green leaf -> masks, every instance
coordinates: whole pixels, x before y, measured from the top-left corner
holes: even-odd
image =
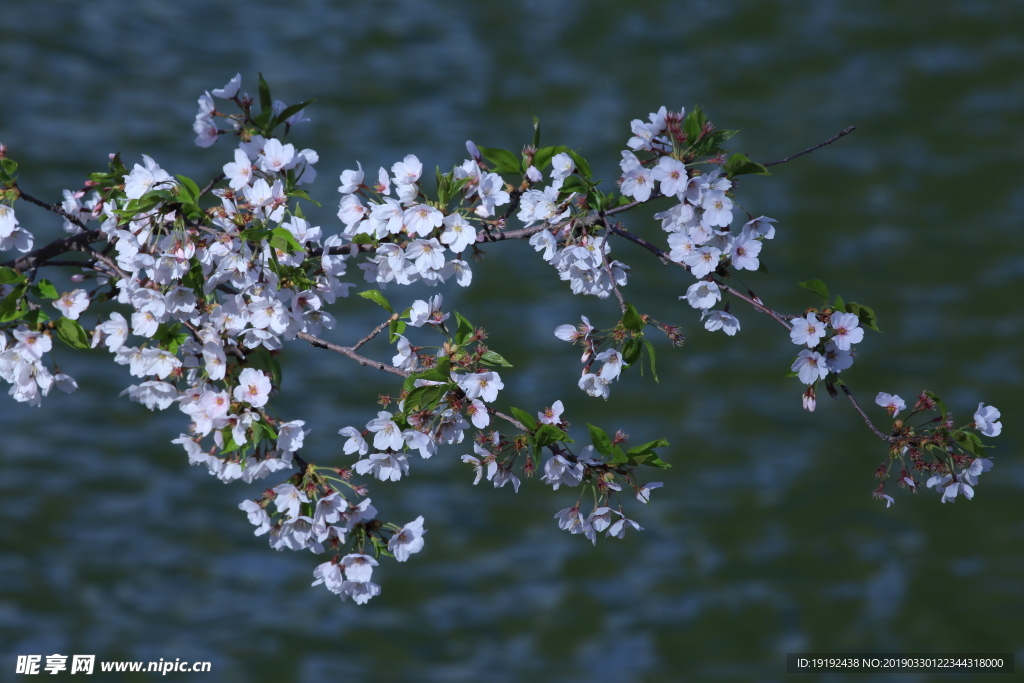
[[[813,279],[808,281],[797,283],[803,288],[815,293],[827,302],[829,298],[829,292],[828,288],[824,282],[818,279]]]
[[[50,317],[41,309],[38,309],[30,311],[23,316],[23,318],[27,324],[37,326],[50,320]]]
[[[232,431],[230,428],[226,428],[221,432],[224,439],[224,444],[220,451],[220,455],[225,455],[238,450],[239,446],[234,440],[232,435]]]
[[[0,267],[0,285],[9,284],[21,283],[25,281],[26,277],[24,274],[20,273],[12,268],[4,266],[6,267]]]
[[[939,396],[932,392],[928,391],[922,392],[929,397],[934,401],[939,410],[941,416],[945,417],[948,413],[946,406],[944,402]]]
[[[571,175],[564,180],[559,192],[563,194],[568,194],[575,191],[584,191],[588,186],[586,180],[576,175]]]
[[[22,284],[15,287],[4,299],[0,304],[0,322],[7,322],[19,318],[26,310],[21,306],[23,297],[28,288],[28,284]]]
[[[516,157],[513,153],[507,150],[499,148],[493,148],[479,147],[481,154],[494,165],[494,169],[497,173],[518,174],[523,172],[521,160]]]
[[[393,319],[389,325],[389,343],[396,343],[398,340],[398,335],[403,334],[406,329],[406,323],[400,319]]]
[[[13,159],[3,158],[0,162],[4,171],[9,175],[12,176],[17,172],[18,165]]]
[[[553,425],[547,424],[543,424],[538,427],[534,433],[537,445],[543,447],[559,441],[569,441],[569,437],[567,433]]]
[[[474,333],[474,326],[464,316],[457,312],[455,312],[458,324],[455,339],[456,345],[461,346],[465,345],[468,340]]]
[[[293,189],[287,193],[289,197],[295,197],[303,199],[310,202],[320,208],[320,203],[312,199],[306,191],[301,189]],[[301,218],[301,209],[297,205],[295,215]]]
[[[192,290],[192,292],[198,296],[202,296],[205,280],[202,270],[202,265],[198,258],[194,257],[190,261],[191,265],[190,269],[182,278],[182,285],[187,288]]]
[[[89,338],[82,326],[76,321],[62,316],[56,323],[56,328],[59,338],[65,343],[73,348],[86,349],[90,348]]]
[[[258,84],[261,113],[270,113],[272,110],[272,99],[269,87],[261,72],[259,75],[259,86]]]
[[[552,157],[560,153],[567,152],[568,148],[564,146],[549,146],[538,149],[534,156],[533,164],[538,170],[542,170],[550,164]]]
[[[585,178],[589,179],[592,175],[591,167],[584,157],[574,150],[568,149],[566,151],[571,157],[575,163],[577,171]]]
[[[625,312],[622,319],[623,326],[628,330],[639,331],[643,328],[644,324],[641,316],[633,305],[627,302]]]
[[[629,449],[627,452],[628,455],[634,455],[646,452],[656,448],[668,447],[670,444],[666,439],[660,438]]]
[[[840,295],[836,295],[835,299],[835,303],[833,305],[833,310],[840,312],[845,312],[845,304]]]
[[[770,173],[765,166],[752,161],[744,155],[739,153],[734,153],[730,157],[723,169],[728,176],[735,176],[747,174],[770,175]]]
[[[387,298],[378,290],[374,289],[361,292],[358,293],[358,296],[376,303],[389,313],[394,313],[394,310]],[[397,333],[392,329],[392,334]],[[402,332],[397,332],[399,334]]]
[[[310,100],[303,102],[286,107],[285,109],[276,116],[275,125],[285,121],[289,118],[301,111],[309,105],[315,102],[317,100]]]
[[[631,366],[641,357],[642,350],[641,338],[632,338],[626,341],[622,348],[623,360],[625,364]]]
[[[528,412],[516,407],[511,407],[510,409],[514,417],[526,427],[528,431],[534,431],[537,427],[537,421]]]
[[[404,412],[408,414],[420,410],[430,410],[437,406],[441,399],[449,389],[449,385],[426,385],[414,388],[407,394],[404,403]]]
[[[628,462],[632,465],[645,465],[665,469],[671,468],[672,465],[663,461],[652,452],[647,452],[628,457]]]
[[[270,246],[288,254],[292,254],[302,250],[302,247],[291,232],[286,228],[278,226],[271,231],[271,237],[269,241]]]
[[[868,328],[880,333],[882,332],[877,326],[877,317],[875,313],[870,307],[853,302],[847,304],[847,311],[857,315],[861,326]]]
[[[656,371],[656,365],[655,360],[656,354],[652,343],[648,339],[644,338],[643,341],[645,347],[648,353],[649,362],[652,375],[655,382],[660,383]]]
[[[59,294],[53,284],[48,279],[41,279],[36,285],[32,287],[33,294],[42,298],[54,300],[59,298]]]
[[[481,358],[481,362],[490,366],[513,367],[510,363],[499,354],[491,350],[489,350],[483,354]]]
[[[606,432],[602,429],[587,422],[587,425],[593,445],[598,452],[607,457],[614,457],[612,441]]]
[[[175,175],[180,184],[179,188],[186,192],[191,203],[198,204],[201,191],[197,184],[191,179],[182,175]]]
[[[695,142],[702,132],[707,119],[702,110],[699,106],[695,106],[686,116],[683,123],[683,129],[687,136],[687,140],[691,145]]]

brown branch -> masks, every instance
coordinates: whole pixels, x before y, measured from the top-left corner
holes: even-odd
[[[395,320],[399,318],[398,314],[393,314],[389,319],[379,325],[366,336],[357,342],[350,348],[354,351],[377,336]]]
[[[836,135],[821,143],[805,150],[782,159],[762,164],[765,167],[784,163],[803,155],[809,153],[834,142],[855,130],[855,126],[848,126]]]
[[[314,347],[321,348],[339,353],[355,361],[361,365],[371,367],[403,378],[408,377],[410,373],[382,362],[373,360],[362,356],[349,347],[345,347],[331,343],[307,333],[301,332],[295,336],[309,343]]]
[[[83,224],[79,218],[68,213],[64,210],[61,204],[56,203],[51,205],[23,192],[20,187],[17,187],[19,197],[31,203],[57,214],[71,222],[75,225],[83,230],[88,231],[88,228]]]
[[[71,251],[83,251],[85,247],[91,243],[105,239],[99,230],[95,229],[58,239],[15,259],[6,262],[0,265],[12,268],[19,272],[24,272],[40,266],[49,259]]]
[[[842,389],[870,429],[877,437],[886,442],[891,444],[895,442],[895,437],[883,433],[876,427],[855,399],[845,383],[840,385]]]
[[[602,262],[606,273],[609,278],[609,282],[615,295],[619,302],[621,311],[624,315],[627,311],[627,304],[620,290],[615,281],[607,255],[607,254],[602,246],[601,251]],[[605,240],[606,245],[609,236],[611,233],[604,212],[599,212],[600,221],[606,231]]]
[[[495,409],[489,409],[494,415],[508,422],[514,426],[518,429],[524,432],[529,431],[526,426],[514,418],[499,411]]]

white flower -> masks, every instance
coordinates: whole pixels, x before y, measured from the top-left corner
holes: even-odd
[[[1001,432],[1000,411],[992,406],[986,406],[983,402],[978,404],[978,408],[974,415],[974,419],[976,427],[983,435],[991,437],[998,436]]]
[[[85,290],[80,289],[76,289],[72,291],[63,293],[53,304],[64,316],[72,320],[77,320],[80,314],[88,308],[89,304],[89,298]]]
[[[238,376],[239,385],[233,390],[233,396],[237,401],[249,403],[252,407],[260,407],[266,404],[271,390],[271,381],[262,371],[252,368],[245,368]]]
[[[542,413],[538,413],[538,421],[542,424],[549,424],[556,425],[561,423],[561,416],[564,411],[562,400],[556,400],[550,408],[546,408]]]
[[[374,447],[380,450],[402,450],[404,441],[401,430],[393,420],[393,415],[386,411],[378,411],[378,417],[367,423],[367,429],[372,432],[375,432],[374,442]]]
[[[598,375],[593,373],[584,373],[578,383],[579,388],[589,395],[595,397],[607,399],[610,393],[609,382],[605,380]]]
[[[818,320],[813,312],[808,312],[804,318],[794,318],[792,322],[792,328],[790,334],[793,344],[802,345],[806,344],[807,348],[812,348],[817,345],[820,340],[826,333],[826,327],[824,323]]]
[[[663,482],[650,482],[637,489],[637,499],[644,503],[649,503],[651,490],[657,488],[663,487]]]
[[[278,449],[283,452],[293,452],[302,447],[306,432],[301,427],[306,423],[301,420],[295,420],[290,422],[281,423],[278,428]]]
[[[486,402],[493,402],[497,397],[498,391],[505,388],[497,372],[484,372],[456,376],[456,381],[465,393],[467,398],[472,399],[480,398]]]
[[[281,483],[273,489],[275,495],[274,502],[278,511],[284,513],[287,519],[292,519],[296,518],[300,515],[302,503],[310,503],[309,499],[307,495],[292,484],[286,483]]]
[[[580,484],[584,473],[584,467],[582,463],[576,462],[571,462],[561,455],[556,454],[551,457],[544,466],[543,482],[552,486],[555,491],[562,485],[573,486]]]
[[[759,268],[759,260],[757,257],[762,247],[762,243],[745,235],[742,235],[733,241],[731,251],[731,257],[733,266],[738,269],[744,269],[755,271]]]
[[[838,348],[835,342],[835,337],[826,344],[825,351],[826,363],[830,372],[838,373],[850,367],[853,362],[853,357],[851,351]]]
[[[212,91],[212,95],[225,99],[231,99],[236,96],[240,87],[241,77],[240,72],[232,78],[227,85],[220,89],[215,89]]]
[[[415,155],[408,154],[402,162],[396,162],[392,167],[393,178],[396,185],[414,185],[419,179],[422,172],[422,164]]]
[[[721,294],[719,286],[716,283],[708,281],[699,281],[689,287],[685,296],[689,304],[694,308],[702,310],[710,309],[717,302],[721,300]],[[679,297],[681,299],[685,297]]]
[[[800,381],[809,385],[820,379],[824,379],[828,372],[826,358],[819,353],[810,351],[805,349],[801,351],[796,360],[791,366],[791,370],[798,373]]]
[[[740,329],[740,323],[738,319],[730,313],[723,311],[709,311],[705,310],[702,318],[706,318],[704,327],[709,331],[723,330],[728,336],[734,336]]]
[[[338,192],[344,194],[351,194],[356,192],[363,183],[364,179],[364,173],[362,169],[361,164],[357,161],[358,170],[344,170],[340,176],[340,180],[342,184],[338,189]]]
[[[441,312],[440,308],[442,303],[442,295],[438,294],[430,299],[429,303],[422,300],[417,300],[413,302],[410,312],[410,320],[409,324],[414,327],[420,327],[425,324],[436,325],[441,323],[448,319],[449,314]]]
[[[668,156],[660,157],[659,162],[652,172],[652,178],[660,183],[660,191],[664,196],[680,195],[689,181],[685,166],[682,162]]]
[[[596,360],[604,363],[600,371],[599,375],[602,380],[609,382],[618,378],[621,372],[623,365],[623,358],[621,353],[615,349],[608,349],[596,356]]]
[[[345,436],[349,437],[343,447],[343,451],[346,455],[357,451],[360,455],[364,455],[368,452],[369,447],[359,431],[353,427],[349,426],[339,430],[339,434]]]
[[[721,254],[721,252],[718,248],[710,246],[705,246],[692,249],[680,261],[689,267],[692,275],[697,278],[702,278],[712,272],[717,268]]]
[[[830,319],[830,324],[836,332],[832,340],[840,350],[849,350],[852,344],[862,341],[864,334],[864,330],[859,327],[859,320],[857,316],[851,313],[834,312]]]
[[[293,145],[289,143],[284,145],[277,139],[273,138],[266,141],[261,155],[259,159],[260,168],[268,173],[279,173],[295,166],[295,150]]]
[[[616,513],[620,515],[620,519],[611,524],[606,533],[606,536],[620,538],[624,538],[627,527],[631,527],[638,531],[644,530],[637,522],[628,519],[621,515],[621,513]]]
[[[448,246],[454,254],[459,254],[475,242],[478,236],[476,229],[459,214],[455,213],[444,217],[443,222],[444,228],[440,236],[440,241]]]
[[[388,544],[388,549],[395,557],[398,562],[406,562],[411,554],[419,552],[424,546],[423,534],[427,532],[423,527],[424,518],[420,516],[415,520],[407,524],[391,538]]]
[[[890,416],[895,418],[898,413],[906,407],[905,402],[897,395],[892,395],[880,391],[875,400],[876,404],[886,408]]]
[[[358,461],[354,466],[356,472],[363,475],[370,473],[380,481],[399,481],[404,474],[408,474],[409,467],[407,459],[404,455],[397,453],[376,453],[371,455],[366,459]]]

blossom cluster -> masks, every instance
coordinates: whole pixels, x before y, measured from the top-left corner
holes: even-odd
[[[438,178],[435,193],[423,186],[424,163],[413,154],[367,175],[360,162],[340,175],[337,230],[313,225],[301,212],[307,186],[317,179],[318,153],[283,140],[304,118],[305,105],[275,101],[261,77],[258,100],[242,92],[240,74],[223,87],[202,94],[193,126],[196,146],[210,148],[223,138],[236,139],[220,175],[203,188],[145,155],[129,169],[115,153],[108,173],[98,173],[50,209],[61,216],[67,237],[33,253],[34,236],[21,227],[10,203],[21,196],[14,163],[0,144],[0,248],[28,254],[0,267],[0,373],[15,400],[38,406],[53,386],[71,392],[78,386],[51,358],[54,336],[72,348],[104,350],[135,379],[121,394],[153,411],[175,407],[186,416],[188,429],[174,440],[194,464],[224,482],[254,482],[282,472],[288,477],[238,506],[272,548],[333,554],[314,569],[314,584],[361,605],[381,592],[371,577],[381,555],[403,562],[424,548],[424,518],[402,525],[383,521],[357,476],[394,483],[409,475],[414,453],[423,461],[457,445],[475,478],[518,492],[523,474],[552,487],[581,491],[574,504],[556,513],[558,527],[596,542],[597,534],[620,538],[641,525],[628,517],[619,496],[630,491],[644,504],[661,482],[640,482],[640,467],[668,468],[655,451],[670,445],[663,438],[627,448],[627,435],[587,424],[591,445],[575,445],[560,400],[535,415],[512,406],[509,416],[496,406],[509,362],[484,344],[487,333],[445,306],[442,293],[416,299],[404,310],[394,308],[382,292],[388,285],[437,287],[451,280],[465,288],[474,280],[468,256],[501,239],[526,239],[575,294],[618,299],[623,318],[600,330],[588,320],[555,328],[557,338],[582,346],[580,390],[603,400],[625,370],[646,360],[655,379],[654,347],[644,333],[650,325],[680,346],[680,330],[641,313],[621,295],[632,270],[611,256],[611,243],[635,243],[697,278],[680,298],[699,311],[706,330],[735,335],[741,325],[722,295],[740,298],[783,324],[801,350],[791,370],[805,384],[804,407],[813,410],[819,380],[834,395],[866,328],[876,329],[870,308],[828,297],[821,282],[801,283],[827,300],[797,317],[778,315],[753,294],[742,296],[728,284],[733,271],[759,271],[763,242],[775,238],[774,219],[749,214],[737,230],[736,176],[768,172],[739,153],[726,159],[720,146],[732,132],[716,130],[700,111],[659,111],[633,123],[620,164],[619,194],[600,191],[583,156],[563,146],[540,147],[538,133],[520,155],[467,143],[468,158]],[[307,422],[270,412],[283,377],[277,355],[297,339],[404,379],[396,396],[382,395],[375,418],[340,430],[345,466],[318,465],[302,454]],[[971,424],[957,428],[937,397],[923,393],[910,416],[935,410],[939,417],[915,427],[895,416],[907,407],[899,397],[881,393],[876,400],[895,421],[888,441],[892,462],[902,462],[901,484],[917,491],[914,471],[928,474],[926,487],[941,489],[943,501],[972,496],[980,474],[991,467],[980,439],[1000,434],[999,410],[980,404]],[[337,316],[358,272],[373,288],[357,294],[383,308],[389,317],[362,339],[346,348],[319,338],[324,330],[352,331]],[[661,199],[670,205],[654,215],[667,235],[667,250],[634,235],[614,222],[616,214]],[[85,252],[74,290],[61,292],[36,272],[54,253]],[[379,337],[395,348],[389,362],[363,356],[360,347]],[[589,513],[580,508],[588,490],[595,501]],[[524,226],[511,231],[506,223],[514,213]],[[427,335],[440,335],[439,344],[427,346]],[[893,501],[880,485],[875,496]]]

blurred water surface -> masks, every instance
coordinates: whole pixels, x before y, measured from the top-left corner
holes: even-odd
[[[531,675],[554,681],[783,680],[785,652],[1015,652],[1024,666],[1020,613],[1024,603],[1024,470],[1019,462],[1024,202],[1020,168],[1024,104],[1024,3],[838,1],[596,2],[251,2],[238,3],[11,0],[0,28],[0,139],[21,164],[24,189],[52,202],[119,150],[130,163],[147,153],[172,172],[207,178],[230,159],[229,142],[198,150],[190,130],[197,97],[240,72],[250,93],[260,71],[286,102],[317,99],[293,141],[319,151],[316,222],[335,232],[336,178],[344,168],[388,166],[409,152],[442,169],[464,158],[464,140],[515,149],[529,139],[531,114],[540,117],[546,142],[572,145],[611,183],[633,119],[658,108],[702,105],[720,127],[744,129],[733,146],[761,162],[782,158],[856,124],[853,136],[741,184],[743,206],[778,219],[778,236],[762,254],[773,275],[753,274],[749,284],[774,307],[795,312],[816,302],[794,282],[819,276],[846,299],[874,304],[884,335],[869,334],[847,379],[866,405],[876,392],[938,391],[965,420],[982,399],[1002,409],[1004,433],[974,501],[941,506],[936,494],[901,495],[890,510],[869,496],[884,450],[847,405],[821,398],[816,414],[802,412],[796,380],[784,378],[794,351],[782,329],[739,307],[743,330],[735,339],[704,332],[692,310],[676,299],[689,284],[622,243],[615,254],[634,267],[628,295],[660,319],[683,325],[689,340],[680,351],[659,346],[659,384],[633,376],[616,384],[608,403],[587,398],[575,386],[577,354],[550,334],[554,326],[588,314],[601,326],[617,317],[614,303],[576,299],[526,244],[498,245],[476,268],[472,291],[444,290],[513,364],[501,402],[538,409],[561,397],[570,420],[626,429],[637,443],[663,435],[673,443],[665,485],[636,517],[647,530],[623,541],[601,539],[596,547],[558,530],[552,516],[577,495],[526,482],[521,493],[473,486],[456,449],[419,463],[401,484],[373,486],[373,502],[392,520],[426,516],[429,544],[405,566],[385,561],[375,574],[384,594],[360,608],[309,586],[317,556],[270,551],[235,507],[260,487],[224,486],[194,468],[170,442],[185,425],[180,413],[153,414],[117,395],[131,379],[103,356],[61,354],[57,359],[82,385],[76,396],[52,395],[39,410],[6,401],[0,413],[0,576],[0,667],[12,671],[16,654],[93,653],[100,659],[210,659],[217,680],[520,681]],[[373,417],[379,378],[319,351],[294,349],[277,410],[314,428],[304,450],[311,461],[343,463],[337,429]],[[346,300],[338,311],[355,324],[332,337],[349,343],[378,321],[370,306]],[[59,234],[59,221],[18,204],[19,217],[41,240]],[[660,231],[648,214],[624,216],[627,227],[654,239]],[[423,292],[394,292],[403,307]]]

